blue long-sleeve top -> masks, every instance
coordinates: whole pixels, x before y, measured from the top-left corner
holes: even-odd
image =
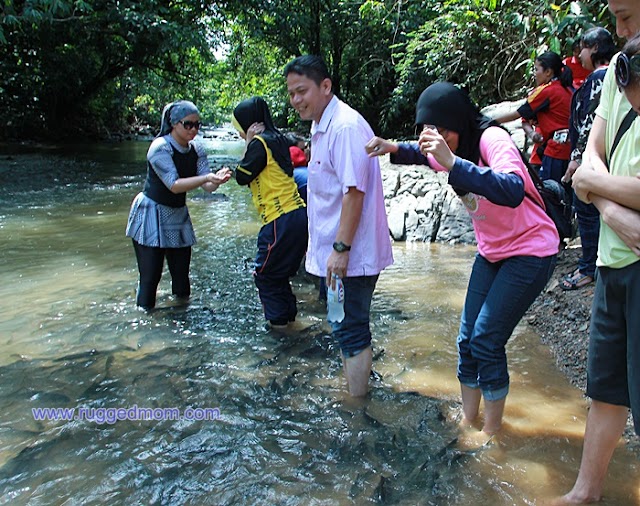
[[[483,196],[496,205],[507,206],[513,208],[518,207],[525,197],[524,181],[518,174],[510,172],[497,172],[488,167],[482,167],[457,156],[454,165],[448,174],[448,182],[457,189]],[[400,164],[426,165],[430,167],[429,158],[423,155],[416,143],[399,143],[397,153],[389,155],[391,163]]]

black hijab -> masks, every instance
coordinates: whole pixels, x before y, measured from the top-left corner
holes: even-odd
[[[456,155],[477,165],[480,160],[480,138],[484,130],[492,126],[501,126],[498,122],[482,114],[478,108],[470,99],[466,93],[449,82],[437,82],[426,88],[419,97],[416,107],[416,125],[432,124],[455,132],[459,134],[459,143]]]
[[[291,161],[289,150],[289,140],[274,126],[267,103],[262,97],[252,97],[241,102],[236,106],[233,112],[233,116],[239,127],[246,133],[251,125],[256,122],[264,123],[265,129],[259,136],[263,138],[271,151],[275,160],[282,169],[287,175],[292,176],[293,172],[293,165]]]

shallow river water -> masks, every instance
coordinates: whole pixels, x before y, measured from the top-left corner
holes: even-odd
[[[250,271],[259,223],[247,191],[231,181],[210,198],[193,191],[188,202],[198,238],[192,258],[192,302],[184,308],[171,301],[168,274],[161,280],[158,309],[147,314],[133,307],[137,271],[131,242],[123,235],[130,203],[143,183],[147,142],[66,146],[0,146],[0,276],[0,504],[332,505],[336,504],[465,505],[541,504],[543,499],[564,492],[573,482],[578,468],[587,403],[556,369],[549,352],[526,323],[521,323],[508,346],[512,384],[505,415],[507,427],[500,443],[467,451],[457,446],[456,421],[460,414],[456,368],[455,338],[474,247],[395,243],[395,264],[381,275],[373,302],[374,370],[371,395],[362,403],[346,398],[339,352],[330,335],[313,281],[302,274],[294,280],[300,314],[293,330],[284,336],[267,331]],[[640,461],[621,446],[610,467],[605,505],[640,505]],[[212,162],[224,163],[242,153],[240,143],[205,140]]]

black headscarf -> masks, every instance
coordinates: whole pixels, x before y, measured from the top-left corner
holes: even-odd
[[[418,100],[416,107],[416,125],[432,124],[455,132],[459,134],[459,144],[455,154],[477,165],[480,160],[480,138],[484,130],[492,126],[501,126],[498,122],[482,114],[478,108],[470,99],[466,93],[449,82],[439,82],[431,85],[424,90]]]
[[[264,123],[265,131],[258,135],[263,138],[271,151],[275,160],[282,169],[287,175],[292,176],[293,172],[293,165],[291,161],[289,150],[290,141],[274,126],[268,106],[263,97],[252,97],[241,102],[236,106],[233,112],[234,123],[236,127],[240,127],[245,134],[251,125],[256,122]]]

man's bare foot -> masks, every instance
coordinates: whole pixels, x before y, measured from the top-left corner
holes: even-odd
[[[599,502],[600,498],[581,499],[577,497],[571,493],[566,494],[563,496],[554,498],[540,502],[541,506],[564,506],[580,504],[589,504]]]

